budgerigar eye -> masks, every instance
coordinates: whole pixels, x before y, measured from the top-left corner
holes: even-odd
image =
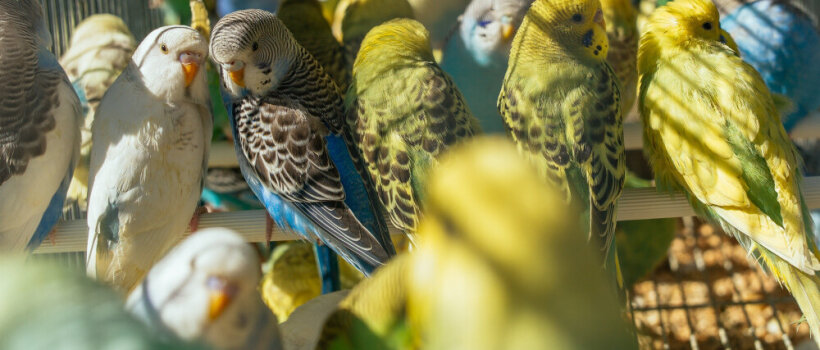
[[[160,48],[162,52],[167,54],[168,53],[168,49],[166,45],[162,43]]]
[[[254,42],[252,45],[252,50],[254,51],[258,50],[258,42]]]
[[[582,22],[583,18],[584,17],[580,14],[577,13],[572,16],[572,20],[577,23],[578,23]]]
[[[707,22],[703,23],[702,27],[707,30],[711,30],[712,28],[712,23],[710,22]]]

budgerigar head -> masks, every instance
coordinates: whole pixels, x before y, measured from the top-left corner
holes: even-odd
[[[203,66],[207,57],[207,41],[195,30],[186,26],[166,26],[154,30],[140,43],[132,57],[132,62],[139,71],[141,79],[145,85],[154,95],[163,97],[170,100],[192,99],[198,103],[205,103],[209,98],[205,70]]]
[[[720,27],[718,10],[711,0],[674,0],[655,10],[650,17],[647,31],[652,33],[652,36],[670,46],[684,46],[698,40],[721,41],[720,37],[723,32]]]
[[[376,60],[383,60],[392,64],[388,66],[403,64],[405,60],[417,61],[422,60],[430,62],[435,61],[432,52],[427,29],[420,23],[411,19],[395,19],[375,27],[365,36],[353,67],[354,74],[358,73],[359,66]]]
[[[473,0],[463,14],[460,27],[460,35],[467,49],[475,59],[477,63],[483,66],[498,65],[505,65],[509,56],[511,45],[516,29],[520,24],[532,1],[533,0]]]
[[[73,30],[71,47],[75,45],[80,41],[95,37],[99,33],[109,33],[113,32],[120,33],[133,37],[130,30],[122,19],[112,14],[95,14],[85,19]]]
[[[30,30],[37,35],[38,40],[37,44],[43,47],[50,49],[52,44],[52,38],[47,26],[44,16],[43,8],[38,0],[0,0],[0,12],[9,17],[3,18],[3,21],[10,20],[16,25],[21,26],[25,26],[27,30]]]
[[[582,57],[598,61],[606,60],[609,45],[605,27],[606,26],[600,2],[596,0],[536,0],[525,17],[531,21],[553,41],[563,49],[578,57]]]
[[[258,255],[244,239],[233,231],[219,228],[197,231],[173,249],[158,263],[153,267],[140,287],[129,296],[127,307],[135,312],[139,305],[149,305],[154,308],[165,326],[185,340],[205,339],[219,348],[237,348],[253,330],[254,324],[259,318],[259,312],[271,312],[264,307],[257,289],[261,276],[260,261]]]
[[[290,32],[274,14],[263,10],[243,10],[231,13],[219,20],[212,32],[210,49],[212,58],[221,68],[223,83],[228,92],[235,96],[240,96],[244,88],[257,96],[276,88],[294,60],[298,45]]]

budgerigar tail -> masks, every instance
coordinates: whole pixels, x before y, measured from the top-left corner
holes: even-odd
[[[820,302],[820,277],[809,275],[793,266],[770,251],[756,244],[754,248],[761,259],[761,261],[772,273],[779,282],[785,285],[797,302],[807,322],[814,340],[820,345]]]

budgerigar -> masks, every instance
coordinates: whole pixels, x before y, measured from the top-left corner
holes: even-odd
[[[637,55],[639,34],[637,27],[637,12],[633,5],[631,0],[601,0],[609,45],[607,60],[621,83],[621,112],[625,117],[631,110],[637,96]]]
[[[605,265],[619,285],[616,251],[612,246],[615,230],[617,201],[623,191],[625,176],[625,163],[620,88],[617,77],[606,61],[609,46],[601,6],[597,0],[572,1],[568,0],[536,0],[528,12],[514,40],[509,66],[498,102],[499,109],[512,136],[522,154],[537,164],[538,172],[563,191],[566,201],[583,208],[590,238],[606,257]]]
[[[508,62],[513,37],[532,1],[533,0],[473,0],[462,15],[458,30],[449,39],[444,48],[441,66],[453,79],[463,94],[471,110],[479,121],[484,132],[489,133],[502,133],[506,132],[502,119],[496,107],[497,97],[502,85]]]
[[[395,254],[386,226],[377,215],[363,180],[343,138],[348,138],[343,113],[343,102],[332,80],[313,57],[299,45],[281,21],[271,13],[259,10],[237,11],[222,18],[214,28],[211,40],[211,51],[214,61],[221,66],[223,85],[230,98],[231,123],[241,170],[251,188],[279,226],[287,227],[312,240],[319,239],[367,275]]]
[[[320,296],[322,287],[322,282],[319,275],[313,246],[306,242],[284,242],[277,244],[263,270],[263,275],[260,290],[263,299],[267,305],[277,316],[280,322],[286,321],[294,310],[310,300]],[[341,289],[351,289],[362,279],[362,274],[344,261],[339,261],[340,285]]]
[[[549,186],[533,167],[520,157],[510,142],[499,137],[466,142],[443,156],[440,165],[431,171],[425,203],[425,215],[419,226],[419,246],[411,254],[399,256],[350,292],[326,323],[320,344],[333,344],[343,349],[362,349],[361,337],[368,334],[393,348],[454,349],[622,349],[635,348],[620,318],[616,298],[607,291],[605,279],[592,249],[587,245],[576,220],[577,214],[572,206],[565,205],[560,191]],[[588,332],[590,324],[595,324],[596,332]]]
[[[51,36],[47,29],[42,7],[38,0],[0,0],[0,253],[36,248],[49,233],[62,213],[63,204],[76,162],[79,157],[80,129],[82,118],[79,99],[54,55],[48,49],[51,45]]]
[[[88,184],[91,143],[91,128],[96,110],[105,92],[126,67],[137,44],[132,34],[122,19],[110,14],[97,14],[84,19],[74,30],[69,48],[61,57],[60,61],[75,89],[81,97],[85,119],[82,129],[81,155],[73,176],[67,197],[69,201],[75,201],[81,210],[87,209]]]
[[[207,172],[205,178],[203,191],[201,197],[205,207],[210,211],[224,212],[225,211],[236,211],[256,209],[262,209],[263,205],[259,201],[250,189],[241,173],[238,169],[234,168],[210,167]]]
[[[4,276],[0,288],[0,331],[0,348],[7,350],[83,350],[90,349],[109,350],[132,349],[136,350],[173,349],[207,349],[195,344],[185,344],[175,339],[162,339],[151,332],[123,309],[122,300],[108,288],[89,280],[80,274],[60,266],[29,260],[22,256],[4,255],[0,258],[0,276]]]
[[[698,213],[717,222],[769,271],[791,291],[806,318],[815,340],[820,339],[820,279],[815,275],[820,268],[817,245],[810,233],[812,223],[800,190],[799,158],[781,123],[771,95],[760,75],[720,40],[719,12],[710,0],[676,0],[655,11],[649,20],[647,33],[641,38],[639,53],[639,102],[644,128],[645,149],[654,168],[659,188],[682,188]]]
[[[473,116],[451,78],[435,63],[427,30],[417,21],[410,19],[396,19],[374,27],[364,39],[353,69],[353,79],[345,101],[347,120],[367,167],[367,171],[378,191],[380,200],[394,225],[412,237],[418,223],[423,186],[428,170],[436,164],[436,157],[461,140],[480,132],[477,120]]]
[[[212,119],[204,66],[207,55],[207,43],[201,35],[189,27],[171,26],[156,29],[148,35],[138,47],[126,69],[108,90],[100,104],[92,129],[91,173],[88,217],[89,235],[86,259],[88,275],[107,281],[123,292],[128,292],[141,280],[151,267],[184,233],[199,200],[212,132]]]
[[[770,0],[762,0],[740,6],[727,16],[721,19],[721,27],[732,35],[744,60],[758,71],[771,92],[783,95],[791,100],[792,110],[782,117],[787,131],[791,131],[794,126],[810,113],[820,108],[820,90],[816,87],[820,79],[820,46],[820,34],[808,16],[786,2]]]
[[[425,204],[425,216],[419,228],[420,248],[416,251],[408,285],[410,328],[420,331],[427,349],[632,349],[637,347],[621,319],[617,299],[608,290],[596,253],[599,249],[587,246],[574,208],[565,204],[563,190],[548,185],[537,170],[517,155],[514,146],[503,139],[482,139],[465,145],[444,156],[439,166],[431,172]],[[595,324],[596,332],[589,332],[589,326]]]
[[[340,93],[344,94],[347,90],[349,75],[345,62],[345,57],[343,48],[333,35],[329,23],[324,19],[321,6],[318,0],[284,0],[281,5],[277,16],[291,32],[298,43],[306,49],[322,66],[335,82],[339,88]]]
[[[157,263],[138,287],[129,296],[125,307],[140,319],[158,332],[168,331],[182,339],[192,341],[203,341],[219,349],[255,349],[275,350],[282,349],[276,316],[265,306],[257,290],[257,286],[261,277],[259,254],[235,232],[221,228],[199,230],[168,252],[167,256]]]
[[[413,18],[413,10],[407,0],[341,0],[337,6],[332,27],[333,34],[344,46],[346,69],[351,72],[362,41],[367,33],[374,27],[392,19],[401,18]]]

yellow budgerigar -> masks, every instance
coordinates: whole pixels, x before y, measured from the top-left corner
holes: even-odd
[[[637,96],[637,55],[639,34],[637,28],[637,11],[630,0],[601,0],[609,44],[607,60],[621,82],[621,110],[625,116],[630,112]]]
[[[620,88],[617,76],[606,61],[609,47],[601,4],[596,0],[536,0],[527,13],[514,39],[508,68],[498,102],[498,108],[511,135],[517,144],[520,152],[535,163],[540,173],[563,191],[565,201],[583,208],[584,221],[588,221],[589,237],[605,258],[601,260],[618,286],[622,287],[617,265],[617,259],[613,245],[616,220],[616,205],[624,187],[625,175],[625,163]]]
[[[575,208],[564,204],[562,193],[548,184],[532,165],[519,155],[513,144],[502,138],[478,138],[455,147],[443,156],[439,165],[431,171],[424,203],[424,217],[419,225],[419,247],[408,254],[400,255],[375,273],[373,277],[357,286],[340,305],[340,309],[326,322],[321,344],[330,344],[335,349],[362,349],[367,339],[374,339],[395,349],[473,350],[506,349],[631,349],[636,347],[620,317],[617,300],[609,291],[593,250],[587,245],[579,227]]]
[[[710,0],[676,0],[656,10],[649,19],[646,33],[641,39],[639,53],[640,92],[639,100],[647,152],[655,170],[657,183],[660,188],[681,188],[687,194],[691,204],[700,214],[717,222],[786,287],[792,292],[807,320],[815,340],[820,339],[820,279],[816,275],[820,267],[817,246],[811,235],[812,222],[800,190],[800,160],[780,121],[772,96],[759,74],[722,41],[718,10]]]

